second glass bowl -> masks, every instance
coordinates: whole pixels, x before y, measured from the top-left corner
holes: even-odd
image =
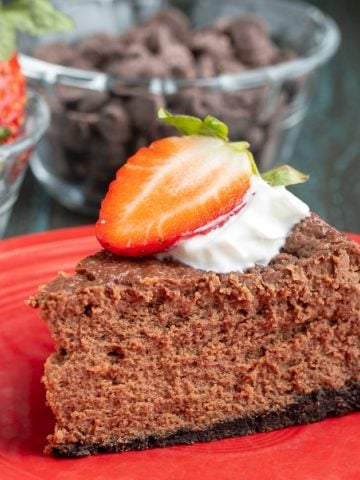
[[[24,124],[22,131],[18,138],[10,143],[1,145],[0,148],[0,239],[3,235],[14,204],[17,199],[30,156],[36,157],[35,147],[46,130],[49,124],[50,118],[49,108],[44,100],[35,92],[28,90]]]

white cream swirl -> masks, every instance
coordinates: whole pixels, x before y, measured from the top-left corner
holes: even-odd
[[[180,241],[168,250],[157,255],[160,260],[170,258],[198,269],[220,273],[241,272],[257,264],[266,266],[274,256],[278,254],[293,226],[309,214],[309,207],[284,187],[270,187],[261,177],[253,175],[250,188],[245,197],[245,205],[239,212],[231,216],[221,227],[215,228],[204,234],[199,234]]]

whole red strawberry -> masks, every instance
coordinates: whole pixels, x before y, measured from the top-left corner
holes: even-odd
[[[57,11],[48,0],[0,0],[0,144],[10,142],[18,136],[24,121],[26,98],[26,86],[24,77],[21,70],[16,49],[16,32],[20,31],[35,35],[67,30],[73,27],[72,21],[66,16]]]
[[[26,93],[25,80],[21,71],[17,56],[16,54],[13,54],[8,61],[0,62],[0,143],[9,142],[18,136],[21,127],[23,123],[26,98]]]

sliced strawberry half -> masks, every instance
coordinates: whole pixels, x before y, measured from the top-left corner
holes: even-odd
[[[241,205],[243,196],[249,187],[252,171],[249,151],[239,152],[222,139],[196,135],[182,137],[170,137],[155,142],[148,147],[140,149],[117,173],[102,204],[98,221],[96,225],[96,236],[103,247],[116,254],[128,256],[143,256],[163,251],[180,239],[205,231],[207,226],[212,228],[216,226]]]

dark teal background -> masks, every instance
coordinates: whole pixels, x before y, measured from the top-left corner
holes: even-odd
[[[311,2],[329,14],[337,21],[342,33],[342,43],[337,54],[321,71],[312,103],[296,146],[292,164],[301,170],[310,174],[310,182],[294,188],[295,193],[309,204],[310,208],[339,229],[360,233],[360,63],[359,59],[360,45],[360,0],[315,0]],[[18,201],[14,209],[6,234],[8,236],[69,226],[92,223],[95,219],[75,214],[56,204],[35,181],[30,172],[28,172]]]
[[[360,232],[360,4],[359,0],[315,0],[311,2],[333,17],[341,28],[342,42],[337,54],[321,71],[311,108],[306,119],[294,153],[293,163],[301,169],[309,173],[311,177],[308,183],[294,189],[297,195],[304,199],[310,207],[330,223],[343,230]]]

